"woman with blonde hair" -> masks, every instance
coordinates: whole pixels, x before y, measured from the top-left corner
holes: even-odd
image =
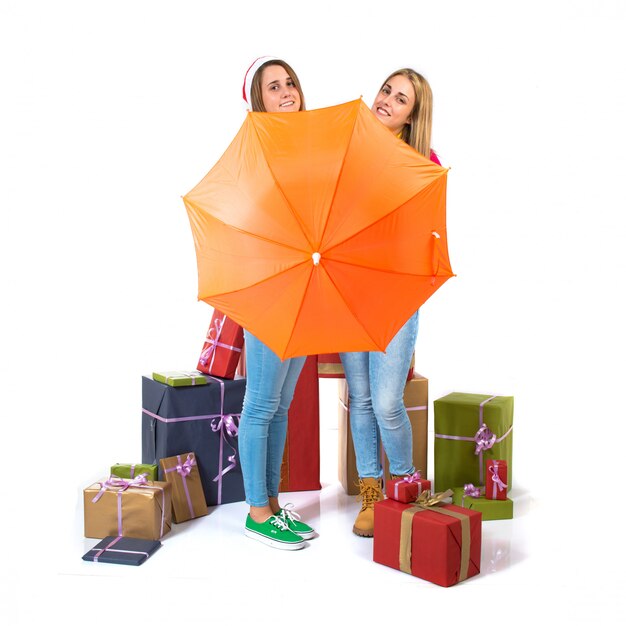
[[[273,351],[245,329],[247,383],[239,429],[239,450],[247,504],[250,508],[245,525],[245,535],[276,548],[292,550],[304,547],[306,539],[312,538],[315,534],[312,528],[299,520],[299,515],[287,506],[283,509],[278,502],[278,489],[287,429],[287,413],[306,357],[281,360]],[[243,99],[256,112],[282,113],[302,111],[305,107],[304,97],[297,75],[285,61],[271,57],[261,57],[252,64],[244,76]]]
[[[415,472],[412,457],[412,435],[411,426],[403,401],[404,389],[417,336],[419,311],[416,311],[392,339],[385,352],[356,352],[340,354],[349,389],[351,431],[354,445],[362,506],[352,530],[358,536],[373,537],[375,502],[383,499],[382,486],[383,471],[380,455],[380,438],[388,458],[392,477],[407,476]],[[432,92],[427,80],[413,69],[404,68],[394,72],[383,82],[371,108],[375,116],[395,135],[439,165],[439,160],[431,148],[432,110]]]

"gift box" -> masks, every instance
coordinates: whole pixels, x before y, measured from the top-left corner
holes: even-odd
[[[452,503],[467,509],[478,511],[482,513],[484,521],[494,520],[509,519],[513,519],[513,501],[509,498],[496,500],[488,499],[483,495],[483,489],[479,495],[469,495],[469,492],[464,488],[453,488]]]
[[[493,500],[506,500],[508,487],[507,483],[508,479],[508,470],[506,460],[497,460],[489,459],[486,464],[485,498]]]
[[[156,464],[116,464],[110,467],[110,474],[122,478],[131,479],[145,473],[148,480],[158,480],[158,468]]]
[[[160,466],[166,481],[172,485],[172,515],[174,523],[179,523],[209,514],[200,477],[194,453],[190,452],[184,454],[160,459]]]
[[[238,427],[245,390],[246,379],[228,380],[207,376],[207,384],[193,387],[172,387],[146,377],[142,378],[142,462],[147,463],[157,463],[161,459],[185,454],[193,450],[199,471],[207,506],[245,500],[241,469],[238,456]],[[159,468],[159,479],[164,480],[163,471]]]
[[[431,490],[431,481],[421,478],[420,472],[417,472],[411,476],[389,480],[386,484],[386,496],[397,501],[405,503],[414,502],[425,490]]]
[[[117,536],[108,536],[97,544],[81,558],[86,561],[119,564],[133,565],[137,566],[141,564],[162,546],[161,542],[157,540],[149,540]]]
[[[334,353],[332,354],[324,354],[318,355],[318,376],[321,378],[345,378],[345,374],[341,360],[338,353]],[[413,353],[407,379],[407,381],[411,380],[414,374],[415,354]]]
[[[445,587],[451,586],[478,574],[480,570],[481,548],[481,514],[477,511],[440,503],[450,492],[431,497],[429,492],[424,492],[417,503],[403,503],[388,499],[376,503],[374,509],[375,516],[373,558],[375,562],[394,568]]]
[[[425,474],[427,470],[428,402],[428,380],[416,372],[412,379],[406,383],[404,394],[404,403],[412,426],[413,448],[413,462],[416,470]],[[350,495],[355,495],[359,494],[356,460],[350,427],[348,387],[346,381],[342,379],[339,383],[338,465],[338,477],[346,493]],[[386,485],[390,478],[388,462],[381,444],[381,457],[383,464]]]
[[[171,530],[171,487],[167,482],[147,481],[145,476],[141,475],[134,479],[128,480],[112,476],[84,489],[84,531],[86,537],[99,538],[110,536],[121,536],[152,540],[160,539]]]
[[[288,412],[288,427],[281,471],[280,491],[304,491],[321,489],[320,476],[319,383],[317,372],[317,356],[309,356],[306,360],[296,386],[293,399]]]
[[[434,482],[436,491],[454,488],[468,483],[484,486],[486,477],[486,462],[491,459],[500,459],[507,462],[509,490],[512,484],[513,406],[513,397],[505,396],[491,396],[479,394],[452,393],[434,401],[435,440],[434,445]]]
[[[193,386],[206,384],[206,377],[201,371],[186,371],[179,370],[175,371],[153,372],[153,379],[157,381],[174,387],[183,386]]]
[[[243,328],[224,314],[214,309],[213,314],[197,367],[202,372],[227,379],[234,379],[244,342]]]

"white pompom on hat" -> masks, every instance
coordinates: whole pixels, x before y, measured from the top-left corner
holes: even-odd
[[[276,57],[270,56],[264,56],[258,58],[253,62],[245,73],[243,85],[243,100],[251,107],[251,87],[253,79],[256,73],[261,66],[269,61],[276,60],[280,60]]]

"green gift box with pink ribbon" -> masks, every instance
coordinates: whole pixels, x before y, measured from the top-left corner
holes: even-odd
[[[492,459],[506,460],[508,468],[508,489],[512,488],[512,464],[514,400],[512,396],[500,396],[454,392],[434,401],[434,484],[437,492],[453,489],[468,483],[483,486],[486,480],[487,460]]]

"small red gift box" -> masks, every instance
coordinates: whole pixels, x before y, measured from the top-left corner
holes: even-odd
[[[201,372],[222,378],[229,379],[234,379],[244,342],[243,328],[219,311],[214,311],[197,367]]]
[[[452,505],[431,504],[440,497],[445,496],[448,492],[431,498],[429,492],[425,492],[421,498],[425,506],[417,503],[407,504],[388,499],[376,503],[374,510],[375,517],[373,558],[375,562],[406,572],[444,587],[448,587],[480,573],[481,545],[481,528],[482,516],[480,512]]]
[[[421,478],[420,471],[414,474],[403,478],[392,479],[386,482],[386,493],[387,497],[403,503],[409,503],[414,502],[423,491],[431,489],[431,481]]]
[[[506,460],[487,460],[486,469],[485,498],[493,500],[507,500],[507,489],[508,473]]]

